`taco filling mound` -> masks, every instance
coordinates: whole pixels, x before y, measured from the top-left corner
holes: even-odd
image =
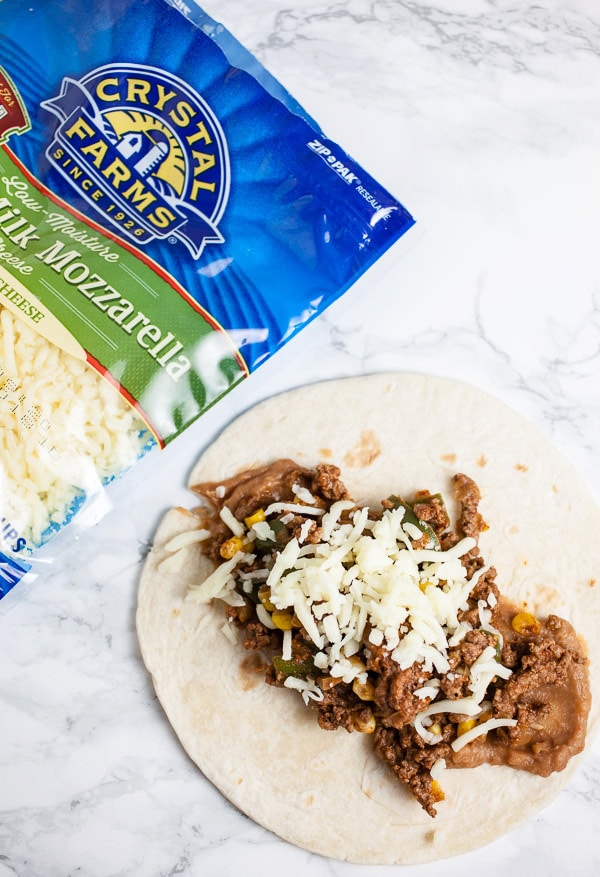
[[[501,595],[494,570],[481,555],[477,537],[486,526],[478,510],[480,495],[475,481],[463,474],[454,475],[453,484],[460,511],[453,529],[442,495],[421,491],[409,500],[390,494],[377,509],[357,506],[348,493],[336,465],[321,464],[310,470],[284,458],[266,467],[248,470],[228,480],[193,487],[210,505],[200,512],[200,527],[194,536],[217,568],[204,581],[188,588],[187,599],[199,603],[222,600],[228,621],[240,630],[244,649],[263,655],[266,683],[295,690],[316,713],[320,728],[371,734],[374,751],[432,817],[443,797],[443,768],[472,768],[482,763],[501,764],[543,776],[564,769],[571,756],[583,750],[590,702],[587,662],[572,625],[553,614],[541,620]],[[176,536],[171,545],[176,552],[182,541]]]

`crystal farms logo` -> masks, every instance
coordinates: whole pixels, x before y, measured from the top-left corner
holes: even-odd
[[[176,238],[185,244],[196,260],[208,243],[222,243],[224,239],[218,228],[229,195],[230,173],[227,145],[219,122],[203,98],[177,77],[163,70],[135,64],[111,64],[91,71],[78,81],[65,76],[59,97],[42,102],[42,106],[56,115],[60,122],[45,155],[94,210],[126,236],[138,244],[146,244],[155,239]]]

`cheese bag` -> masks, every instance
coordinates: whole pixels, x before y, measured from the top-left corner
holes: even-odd
[[[287,91],[228,32],[193,3],[154,0],[5,0],[0,5],[0,598],[36,573],[38,561],[53,559],[53,538],[91,507],[109,507],[107,485],[151,450],[163,448],[340,296],[415,222],[408,211],[324,133]]]

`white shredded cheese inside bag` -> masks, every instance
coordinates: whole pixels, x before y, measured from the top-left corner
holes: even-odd
[[[140,417],[112,386],[89,366],[52,344],[0,305],[0,519],[27,542],[25,550],[37,547],[68,521],[78,506],[86,497],[101,491],[104,484],[130,467],[141,455],[151,437]]]

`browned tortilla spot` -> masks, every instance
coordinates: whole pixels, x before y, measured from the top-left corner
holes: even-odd
[[[370,430],[363,430],[358,441],[344,456],[344,462],[345,466],[353,468],[363,468],[369,466],[381,453],[381,445],[374,431]]]
[[[253,653],[244,657],[240,663],[240,677],[242,689],[248,691],[263,683],[264,674],[267,663],[261,654],[257,653]]]

